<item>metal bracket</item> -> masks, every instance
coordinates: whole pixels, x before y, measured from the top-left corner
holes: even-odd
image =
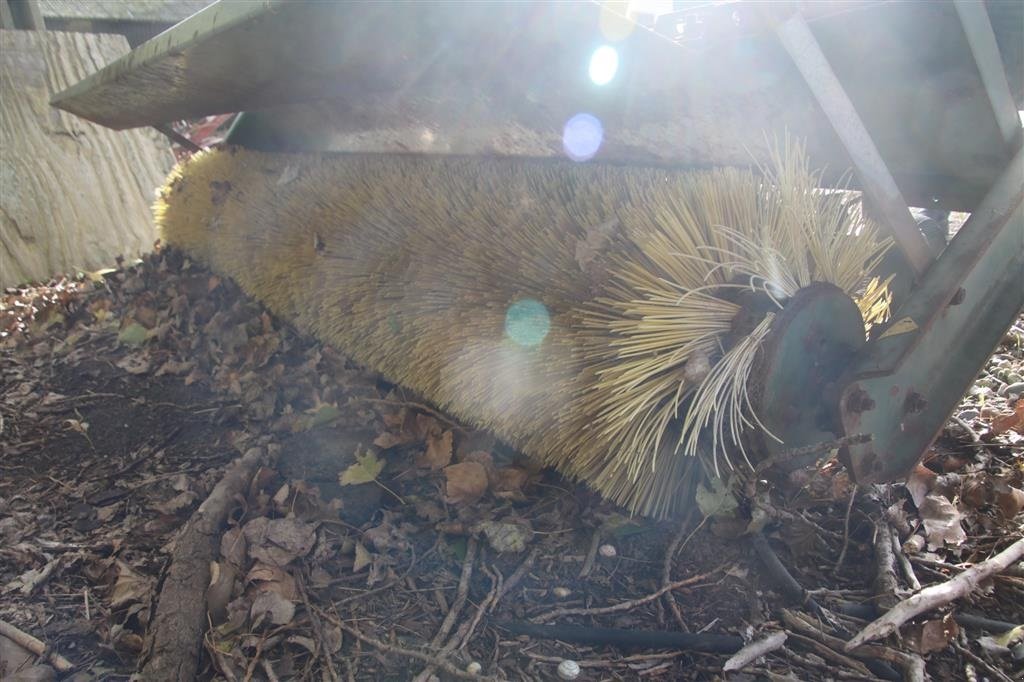
[[[992,25],[983,3],[973,0],[954,0],[954,4],[972,54],[974,58],[1000,132],[1008,146],[1014,147],[1020,144],[1021,136],[1021,126],[1017,109],[1012,96]]]
[[[863,484],[899,479],[911,470],[937,435],[964,392],[1024,304],[1024,152],[1019,151],[978,208],[903,305],[896,312],[886,330],[869,344],[845,381],[838,407],[845,434],[872,434],[873,442],[846,447],[841,453],[855,480]]]
[[[891,230],[897,244],[915,274],[919,276],[927,270],[933,261],[931,252],[893,178],[848,95],[832,69],[803,16],[795,11],[789,17],[775,25],[775,31],[781,43],[794,62],[841,141],[855,168],[865,194],[872,202],[885,223]]]

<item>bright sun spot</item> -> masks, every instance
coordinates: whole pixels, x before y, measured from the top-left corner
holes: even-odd
[[[597,85],[604,85],[610,82],[614,77],[618,68],[618,54],[616,50],[610,46],[604,45],[595,50],[591,57],[589,67],[589,75],[593,83]]]

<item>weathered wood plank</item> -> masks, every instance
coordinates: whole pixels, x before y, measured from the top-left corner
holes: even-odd
[[[129,51],[123,36],[27,31],[0,31],[0,287],[47,278],[55,273],[79,269],[94,270],[110,265],[118,254],[131,255],[150,249],[155,237],[150,210],[155,188],[160,184],[173,162],[169,148],[143,131],[114,132],[49,107],[50,96]]]

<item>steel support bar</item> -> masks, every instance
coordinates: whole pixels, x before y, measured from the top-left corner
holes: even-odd
[[[1024,154],[1020,150],[967,223],[897,313],[885,333],[868,344],[843,386],[839,407],[844,434],[871,434],[872,442],[850,446],[841,453],[855,480],[864,484],[899,479],[911,470],[938,433],[965,391],[1024,304]]]
[[[983,3],[978,0],[954,0],[954,4],[972,54],[974,58],[993,112],[999,130],[1008,146],[1015,146],[1020,142],[1021,127],[1016,105],[1014,103],[993,28]]]
[[[783,46],[794,62],[841,141],[853,164],[865,194],[879,211],[883,220],[891,230],[897,244],[916,276],[926,272],[933,260],[928,244],[918,228],[901,193],[848,95],[832,69],[807,23],[799,12],[795,12],[775,25],[775,31]]]

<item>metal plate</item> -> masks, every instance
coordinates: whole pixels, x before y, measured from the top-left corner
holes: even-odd
[[[775,318],[771,332],[762,347],[752,380],[755,413],[768,430],[780,439],[781,443],[763,434],[757,434],[761,451],[770,456],[778,453],[834,440],[841,431],[831,395],[835,395],[832,385],[865,342],[865,330],[860,312],[850,297],[833,285],[818,283],[801,290]]]
[[[770,36],[757,33],[758,3],[729,4],[740,26],[754,25],[753,36],[719,36],[711,43],[679,43],[635,25],[625,37],[609,31],[608,11],[597,4],[530,2],[513,3],[395,2],[358,3],[249,1],[218,3],[144,45],[128,57],[55,97],[54,105],[110,127],[125,128],[231,111],[254,111],[254,125],[268,145],[287,149],[501,155],[562,156],[565,125],[575,114],[588,113],[601,123],[602,141],[594,160],[641,165],[715,166],[765,163],[772,138],[792,131],[808,140],[813,165],[827,169],[826,181],[836,181],[850,164],[844,151],[783,49]],[[1009,157],[954,9],[941,2],[811,4],[811,26],[909,203],[972,209]],[[619,51],[619,71],[607,86],[594,85],[587,74],[593,50],[606,42]]]

